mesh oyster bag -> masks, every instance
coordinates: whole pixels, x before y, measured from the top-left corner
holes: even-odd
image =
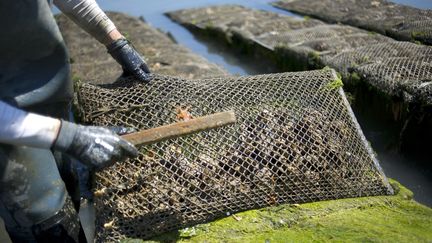
[[[240,211],[286,203],[297,203],[351,197],[391,194],[392,190],[375,157],[360,129],[334,71],[324,70],[239,77],[223,77],[201,80],[187,80],[169,76],[153,75],[151,83],[147,85],[124,79],[112,85],[98,86],[84,83],[78,85],[77,99],[83,120],[94,125],[120,125],[145,129],[172,123],[188,117],[196,117],[233,109],[237,117],[237,124],[142,147],[138,158],[119,163],[97,174],[96,206],[98,211],[97,236],[99,241],[116,241],[123,238],[148,238],[156,234],[208,221]]]
[[[381,33],[403,41],[420,41],[428,45],[432,45],[432,30],[430,27],[432,23],[432,10],[428,9],[419,9],[402,4],[394,3],[396,1],[378,0],[323,0],[319,1],[313,0],[283,0],[281,1],[273,2],[272,5],[279,8],[322,19],[328,22],[336,23],[338,22],[367,29]]]
[[[252,49],[256,56],[261,56],[276,63],[279,67],[300,70],[304,70],[327,66],[335,69],[342,74],[345,81],[355,80],[372,87],[390,97],[394,100],[400,101],[415,106],[423,107],[432,105],[431,100],[431,65],[429,61],[432,51],[432,47],[404,41],[398,41],[386,36],[347,25],[335,24],[326,24],[318,20],[310,19],[298,19],[260,10],[256,10],[234,5],[224,5],[202,8],[195,8],[175,11],[167,14],[173,20],[193,30],[221,38],[232,46],[243,48],[250,54]],[[297,4],[314,11],[323,9],[310,7],[323,5],[322,1],[283,1],[288,5]],[[357,4],[371,4],[367,1],[340,0],[345,2],[349,1],[353,4],[342,4],[343,8]],[[341,11],[322,11],[331,14],[345,14],[345,10]],[[324,3],[339,6],[337,1],[331,0]],[[234,8],[239,14],[232,14]]]

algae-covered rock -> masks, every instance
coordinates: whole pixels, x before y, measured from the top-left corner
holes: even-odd
[[[430,242],[432,238],[432,209],[422,205],[412,200],[413,193],[396,181],[391,180],[392,185],[397,194],[393,196],[366,197],[360,198],[335,200],[301,204],[290,204],[239,213],[207,224],[198,225],[194,227],[173,232],[154,238],[150,241],[144,241],[128,239],[122,242],[253,242],[372,242]]]

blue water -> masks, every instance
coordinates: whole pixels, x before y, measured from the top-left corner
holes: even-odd
[[[393,2],[406,5],[411,6],[418,8],[427,9],[432,9],[432,0],[397,0],[392,0],[392,2]]]
[[[104,10],[123,12],[135,16],[143,16],[146,21],[151,25],[165,32],[170,32],[174,37],[178,43],[190,49],[194,52],[223,67],[232,74],[238,74],[243,75],[252,74],[267,73],[275,71],[269,66],[257,61],[252,58],[239,55],[232,53],[232,49],[228,49],[216,41],[194,36],[186,29],[167,18],[163,13],[174,10],[212,5],[231,4],[240,4],[252,8],[270,11],[295,17],[299,16],[283,10],[277,9],[268,4],[273,0],[185,0],[181,1],[153,0],[99,0],[98,2]],[[388,124],[380,121],[372,117],[365,116],[355,111],[358,115],[358,119],[366,136],[371,143],[378,156],[380,163],[388,177],[395,178],[414,192],[416,200],[432,207],[432,172],[430,167],[424,167],[425,162],[420,159],[402,155],[392,146],[388,145],[395,141],[390,141],[392,135],[387,132],[387,128]],[[432,9],[432,0],[417,0],[413,1],[405,0],[393,0],[398,3],[426,9]]]

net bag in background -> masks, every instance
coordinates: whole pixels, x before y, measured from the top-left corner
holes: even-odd
[[[392,190],[361,130],[339,85],[340,81],[333,70],[324,70],[239,77],[224,77],[201,80],[186,80],[168,76],[154,75],[149,86],[127,79],[105,87],[88,84],[79,84],[77,98],[84,122],[100,126],[119,125],[145,129],[168,124],[181,120],[234,109],[237,117],[237,124],[221,128],[142,147],[138,158],[117,164],[97,174],[97,208],[98,212],[97,235],[99,241],[114,241],[124,238],[148,238],[156,234],[208,221],[240,211],[285,203],[299,203],[340,198],[392,194]]]
[[[381,0],[368,1],[364,0],[360,1],[352,0],[323,0],[319,1],[313,0],[283,0],[281,1],[273,2],[272,5],[279,8],[309,16],[317,17],[327,22],[336,23],[341,23],[350,25],[373,31],[390,36],[398,40],[405,41],[418,41],[430,45],[432,44],[432,28],[430,27],[432,23],[432,10],[428,9],[423,9],[407,6],[410,4],[399,4],[395,1]]]

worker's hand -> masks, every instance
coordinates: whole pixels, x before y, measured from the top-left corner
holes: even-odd
[[[70,122],[62,121],[61,127],[57,139],[52,147],[57,150],[62,151],[74,157],[89,166],[98,170],[99,170],[111,165],[117,161],[123,160],[127,157],[136,157],[138,153],[137,149],[130,143],[120,137],[111,131],[103,127],[87,126],[78,125]]]
[[[122,66],[123,70],[123,76],[133,76],[140,81],[145,82],[150,82],[150,71],[147,65],[144,60],[141,56],[130,43],[127,39],[122,38],[113,42],[107,46],[108,53],[110,53],[113,58]]]
[[[132,127],[116,126],[108,126],[107,129],[116,134],[120,136],[132,133],[139,131],[138,130]]]

